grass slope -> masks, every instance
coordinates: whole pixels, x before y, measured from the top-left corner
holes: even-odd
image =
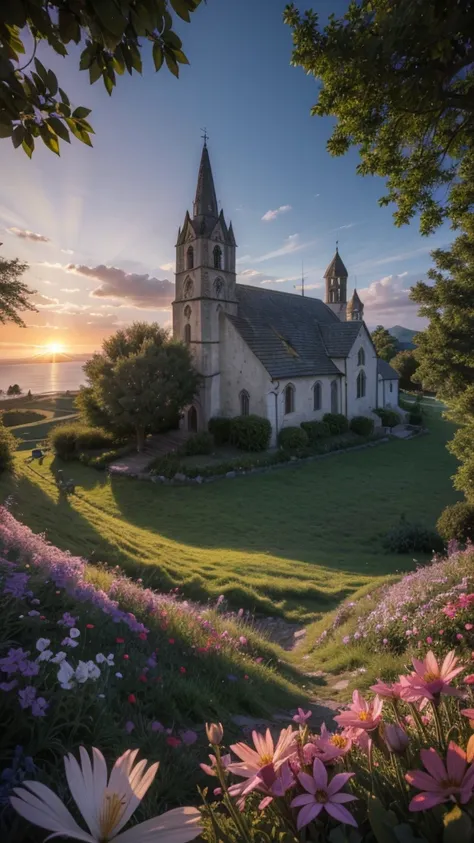
[[[16,480],[4,476],[0,481],[0,499],[14,495],[13,513],[35,531],[45,531],[52,543],[88,558],[121,565],[126,572],[162,589],[180,584],[188,597],[215,597],[224,592],[235,608],[242,606],[307,622],[334,608],[346,596],[385,576],[414,567],[412,557],[383,554],[380,539],[404,512],[411,519],[433,526],[442,508],[457,499],[450,480],[456,461],[444,448],[453,428],[441,419],[439,407],[430,411],[430,434],[410,441],[395,441],[368,450],[332,456],[319,462],[197,487],[164,487],[123,478],[111,479],[76,463],[64,467],[78,484],[77,495],[66,499],[58,495],[48,458],[42,466],[25,464],[23,454],[18,457]]]
[[[19,425],[11,428],[12,433],[20,440],[18,450],[30,450],[41,444],[48,434],[52,427],[60,422],[72,420],[77,417],[77,410],[74,403],[75,394],[65,392],[52,395],[41,395],[28,398],[26,395],[5,400],[0,405],[0,410],[33,410],[44,414],[44,419],[28,424]]]

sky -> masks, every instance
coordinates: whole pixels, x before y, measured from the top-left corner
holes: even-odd
[[[407,294],[411,285],[424,277],[431,263],[430,250],[450,242],[449,230],[441,228],[430,239],[419,236],[417,221],[398,230],[392,222],[393,208],[380,208],[377,201],[384,193],[384,180],[356,175],[357,151],[333,159],[325,149],[333,121],[309,116],[317,97],[317,83],[300,68],[291,67],[291,31],[282,23],[283,0],[210,0],[200,6],[189,25],[179,20],[177,27],[190,62],[177,81],[165,68],[155,75],[148,43],[144,44],[144,75],[121,76],[110,98],[100,81],[90,87],[87,73],[78,71],[78,50],[74,47],[64,59],[44,48],[38,51],[39,58],[56,73],[73,104],[92,108],[89,120],[95,129],[93,150],[73,139],[72,145],[62,144],[60,159],[38,142],[31,161],[7,139],[0,142],[0,226],[1,256],[25,260],[30,265],[23,279],[37,291],[34,300],[39,312],[26,314],[27,329],[0,325],[0,358],[30,356],[53,342],[81,355],[98,349],[104,337],[131,321],[144,320],[171,326],[176,233],[193,201],[202,146],[202,127],[206,127],[217,196],[228,223],[231,219],[237,241],[238,281],[298,293],[304,265],[306,294],[324,298],[323,274],[337,246],[349,272],[349,296],[356,285],[364,306],[368,327],[401,325],[416,329],[424,326]],[[323,21],[330,11],[341,14],[347,4],[342,0],[312,0]],[[311,5],[311,0],[301,0],[300,9]]]

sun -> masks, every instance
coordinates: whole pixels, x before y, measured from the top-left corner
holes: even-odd
[[[47,345],[45,349],[47,353],[57,354],[63,352],[64,348],[65,347],[61,344],[56,342],[52,342]]]

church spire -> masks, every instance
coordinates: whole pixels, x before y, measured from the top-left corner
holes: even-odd
[[[196,190],[194,205],[194,217],[211,217],[218,218],[218,207],[213,178],[207,144],[207,137],[205,136],[200,165]]]

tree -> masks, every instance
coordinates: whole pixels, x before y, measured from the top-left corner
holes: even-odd
[[[19,261],[19,259],[7,260],[0,258],[0,324],[4,324],[10,320],[21,327],[25,327],[25,323],[18,313],[18,311],[25,310],[36,311],[36,309],[27,298],[36,292],[31,290],[21,281],[21,277],[28,267],[28,265]]]
[[[344,155],[353,146],[357,147],[360,157],[358,173],[377,175],[387,178],[388,194],[380,199],[380,205],[396,204],[395,223],[402,226],[419,213],[421,233],[429,234],[448,216],[455,224],[469,207],[472,198],[474,162],[474,5],[471,0],[458,0],[452,3],[422,0],[353,0],[342,18],[331,16],[325,29],[318,26],[318,16],[311,11],[302,16],[292,3],[285,9],[285,21],[292,27],[294,45],[292,63],[301,67],[320,82],[318,100],[311,113],[336,118],[336,124],[328,144],[331,155]]]
[[[187,346],[169,338],[168,333],[157,324],[135,323],[131,326],[118,332],[103,342],[102,353],[96,354],[85,364],[84,368],[93,397],[98,406],[113,422],[120,429],[133,429],[137,439],[137,449],[142,450],[147,433],[168,418],[174,417],[194,398],[200,382],[199,376],[192,366],[192,358]]]
[[[101,78],[110,96],[116,83],[116,74],[142,72],[142,46],[140,39],[151,43],[155,70],[159,71],[164,62],[172,75],[179,76],[179,64],[190,64],[182,49],[182,42],[174,30],[175,21],[173,13],[187,22],[202,0],[73,0],[8,0],[0,4],[0,138],[11,138],[15,148],[20,147],[31,157],[36,138],[40,138],[49,149],[59,155],[61,140],[70,142],[70,134],[90,147],[93,129],[87,120],[91,109],[80,107],[73,109],[67,94],[59,85],[56,75],[35,56],[38,44],[45,41],[53,51],[62,56],[68,53],[66,46],[71,43],[83,46],[78,69],[88,71],[91,85]],[[24,61],[26,37],[33,42],[32,56]]]
[[[388,362],[397,354],[397,340],[383,326],[379,325],[371,334],[372,340],[376,349],[378,357]]]
[[[391,366],[397,371],[400,376],[399,385],[401,389],[408,390],[412,390],[418,387],[418,381],[413,381],[413,376],[416,374],[419,367],[419,363],[415,356],[415,352],[411,350],[399,351],[391,361]]]
[[[22,390],[18,384],[13,384],[8,387],[7,392],[7,396],[16,396],[21,395]]]

